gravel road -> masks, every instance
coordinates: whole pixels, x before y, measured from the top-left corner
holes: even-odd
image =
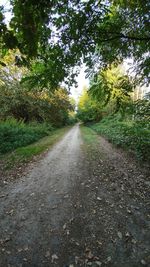
[[[69,130],[62,139],[49,150],[46,155],[35,163],[29,164],[28,168],[22,177],[7,184],[1,188],[0,195],[0,267],[72,267],[85,266],[131,267],[150,266],[150,216],[148,213],[149,205],[148,201],[150,183],[148,173],[148,168],[140,167],[123,152],[115,148],[104,139],[98,136],[93,131],[90,134],[94,136],[95,142],[85,141],[83,133],[78,124]]]

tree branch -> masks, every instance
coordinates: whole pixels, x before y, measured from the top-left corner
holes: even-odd
[[[140,41],[148,41],[149,43],[150,39],[150,36],[143,37],[137,36],[124,35],[124,34],[116,32],[108,32],[104,33],[103,31],[103,34],[109,34],[116,35],[109,38],[102,40],[101,41],[101,42],[110,41],[116,39],[122,38],[131,40]]]

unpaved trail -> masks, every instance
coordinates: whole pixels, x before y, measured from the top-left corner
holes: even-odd
[[[80,125],[76,125],[47,153],[45,157],[34,164],[29,166],[27,173],[21,178],[7,184],[1,189],[0,196],[0,267],[27,267],[31,266],[38,267],[67,267],[88,266],[131,267],[150,266],[150,245],[149,222],[150,216],[148,212],[149,207],[148,198],[149,189],[148,170],[138,166],[119,151],[111,146],[107,141],[92,132],[95,141],[89,142],[83,140],[79,126]]]

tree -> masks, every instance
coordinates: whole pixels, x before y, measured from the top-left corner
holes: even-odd
[[[0,119],[6,119],[9,117],[13,117],[18,120],[22,120],[26,122],[33,121],[43,122],[45,121],[53,123],[56,126],[60,126],[66,124],[69,117],[69,111],[73,110],[73,106],[70,101],[69,94],[67,90],[63,88],[56,88],[57,90],[50,91],[49,88],[38,86],[40,87],[29,88],[26,83],[21,83],[22,75],[29,75],[28,69],[24,67],[18,67],[15,63],[16,54],[18,57],[20,53],[16,50],[12,51],[11,49],[9,52],[3,59],[5,66],[0,65]]]
[[[30,58],[35,57],[39,59],[43,58],[46,67],[45,72],[40,73],[46,82],[48,79],[45,73],[49,68],[49,64],[51,70],[58,69],[54,74],[55,78],[61,82],[70,72],[70,79],[72,79],[72,67],[81,63],[82,59],[89,67],[89,74],[92,67],[92,73],[97,65],[102,68],[109,65],[113,62],[121,62],[124,58],[133,57],[136,63],[136,73],[141,77],[142,81],[149,82],[149,50],[150,40],[149,25],[148,21],[150,20],[149,15],[150,4],[149,0],[142,1],[140,0],[110,0],[106,1],[92,0],[85,1],[79,0],[71,0],[67,1],[63,0],[57,1],[41,0],[37,1],[33,0],[11,0],[13,12],[13,17],[10,24],[11,30],[7,29],[3,19],[3,10],[1,10],[2,17],[1,22],[2,41],[5,43],[4,48],[8,47],[12,43],[18,47],[22,53]],[[9,39],[16,40],[16,42],[7,42],[4,38],[9,36]],[[61,76],[57,79],[57,73]],[[50,75],[49,80],[52,79],[52,75]]]
[[[78,107],[77,112],[77,117],[84,122],[88,122],[99,121],[101,118],[102,117],[101,106],[98,101],[94,100],[88,93],[88,91],[86,87],[82,89],[84,90],[83,91],[82,94],[79,99]]]
[[[115,67],[113,64],[112,66],[106,69],[104,69],[97,74],[91,82],[91,85],[89,91],[92,96],[100,102],[102,106],[107,106],[108,102],[113,101],[114,111],[116,112],[120,110],[120,111],[124,112],[127,103],[130,101],[131,97],[131,93],[133,89],[133,84],[132,82],[126,74],[125,75],[121,66]]]

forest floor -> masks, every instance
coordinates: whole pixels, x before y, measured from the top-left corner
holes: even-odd
[[[150,181],[149,180],[149,167],[139,164],[130,156],[121,150],[114,147],[103,138],[99,136],[92,130],[82,126],[76,125],[69,130],[54,146],[35,162],[31,162],[26,168],[23,175],[17,179],[8,180],[1,186],[0,197],[0,267],[80,267],[94,266],[123,267],[135,267],[150,266],[150,214],[147,213],[150,206],[148,202]]]

